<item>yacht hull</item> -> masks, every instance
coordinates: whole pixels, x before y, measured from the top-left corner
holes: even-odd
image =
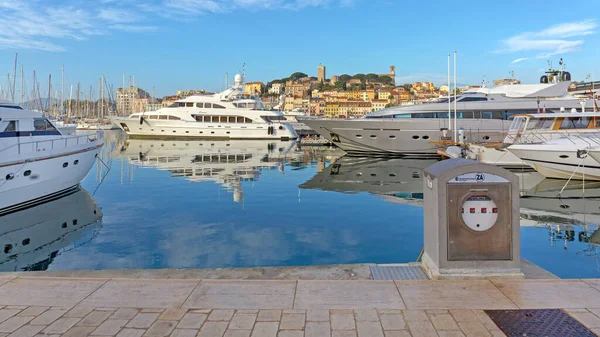
[[[600,181],[600,164],[589,155],[584,155],[583,158],[579,158],[576,150],[563,149],[542,144],[519,144],[510,146],[508,150],[512,153],[531,166],[541,174],[548,178],[584,180],[591,180]]]
[[[178,120],[156,120],[144,118],[141,123],[139,118],[124,118],[118,117],[110,119],[113,123],[126,132],[129,136],[137,138],[167,138],[190,139],[268,139],[285,140],[296,139],[298,136],[292,127],[286,123],[215,123],[193,122]]]
[[[489,147],[479,144],[470,144],[467,148],[467,158],[477,160],[484,163],[495,165],[506,168],[527,168],[531,170],[530,165],[523,161],[518,157],[506,149],[500,149],[493,147]]]
[[[35,205],[75,187],[85,178],[94,164],[97,156],[103,144],[101,139],[81,149],[63,154],[46,157],[31,158],[0,166],[0,216],[9,213]]]
[[[407,118],[385,119],[373,118],[371,119],[306,119],[300,120],[319,134],[350,154],[416,157],[438,157],[437,151],[442,141],[450,141],[453,136],[453,131],[448,131],[448,120],[435,118]],[[457,128],[463,128],[463,142],[495,142],[502,141],[511,122],[500,120],[475,120],[462,119],[457,121]]]

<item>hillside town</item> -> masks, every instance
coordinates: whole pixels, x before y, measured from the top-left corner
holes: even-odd
[[[370,73],[349,75],[347,74],[327,76],[325,65],[318,65],[316,77],[297,71],[286,78],[272,80],[266,83],[257,81],[245,82],[244,95],[258,96],[267,110],[300,111],[311,116],[334,118],[357,118],[378,110],[391,106],[417,104],[437,99],[441,96],[447,96],[449,89],[447,85],[435,86],[433,82],[417,82],[400,84],[396,83],[396,66],[390,66],[388,72],[383,74]],[[116,110],[121,115],[126,115],[137,112],[148,111],[154,111],[171,105],[176,100],[194,95],[208,93],[204,90],[180,90],[174,95],[157,98],[134,84],[126,88],[118,88],[116,98]],[[495,82],[502,83],[519,82],[513,79],[502,79]],[[480,86],[466,86],[458,89],[459,92]]]

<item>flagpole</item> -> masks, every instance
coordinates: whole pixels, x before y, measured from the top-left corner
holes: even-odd
[[[457,80],[456,63],[456,59],[457,53],[458,52],[454,51],[454,122],[455,142],[459,143],[458,142],[458,138],[457,121],[457,100],[456,96],[457,88]]]
[[[450,71],[450,54],[447,54],[448,70],[448,128],[451,132],[452,128],[452,124],[451,107],[450,90],[451,86]]]

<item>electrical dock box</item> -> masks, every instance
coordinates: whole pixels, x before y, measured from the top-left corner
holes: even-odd
[[[476,279],[499,278],[523,278],[520,268],[519,179],[515,174],[502,168],[466,159],[448,159],[425,168],[424,181],[424,243],[423,268],[431,279]]]

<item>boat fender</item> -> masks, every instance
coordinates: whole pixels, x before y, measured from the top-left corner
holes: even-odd
[[[582,150],[577,150],[577,158],[581,159],[585,159],[587,157],[588,153],[589,152],[585,149],[580,149]]]
[[[140,116],[140,125],[142,125],[144,120],[143,116]]]

